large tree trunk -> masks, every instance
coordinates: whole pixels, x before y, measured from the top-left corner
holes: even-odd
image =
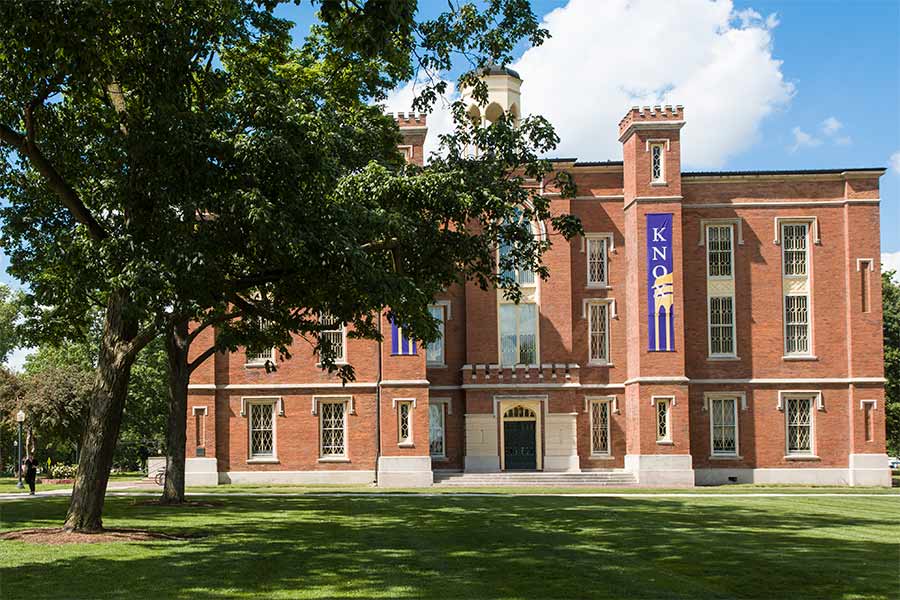
[[[103,332],[88,418],[81,444],[77,475],[64,528],[69,531],[94,532],[102,530],[102,513],[112,460],[122,419],[130,375],[135,353],[130,344],[137,334],[137,320],[127,314],[127,292],[118,291],[110,294],[107,306]]]
[[[185,499],[186,426],[187,422],[187,400],[190,371],[188,356],[190,345],[188,334],[188,321],[186,320],[170,327],[166,334],[166,348],[168,360],[168,419],[166,437],[166,473],[162,499],[163,503],[176,504],[183,503]]]

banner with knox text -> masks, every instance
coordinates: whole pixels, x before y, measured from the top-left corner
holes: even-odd
[[[647,214],[647,281],[649,318],[648,323],[648,350],[652,352],[674,352],[674,287],[672,231],[673,225],[673,213],[663,214]]]

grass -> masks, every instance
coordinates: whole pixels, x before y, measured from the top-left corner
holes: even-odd
[[[16,487],[17,477],[0,477],[0,494],[17,493],[28,493],[29,489],[23,479],[23,490]],[[112,473],[110,476],[110,481],[117,481],[138,480],[146,476],[140,472],[125,472],[123,473]],[[64,489],[71,489],[73,484],[50,484],[38,483],[36,487],[36,491],[44,491]],[[37,479],[45,478],[49,477],[41,475]]]
[[[106,504],[105,526],[207,536],[189,540],[41,546],[11,541],[0,542],[0,597],[57,598],[477,598],[481,599],[520,598],[896,598],[898,593],[898,553],[900,549],[900,497],[768,497],[614,498],[421,496],[387,497],[376,493],[350,496],[245,497],[227,496],[208,499],[219,506],[170,508],[144,504],[142,498],[109,497]],[[66,498],[39,498],[0,503],[0,530],[59,525],[67,507]]]

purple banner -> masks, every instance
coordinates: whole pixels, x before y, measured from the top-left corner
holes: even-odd
[[[647,214],[647,277],[648,299],[648,350],[652,352],[674,352],[674,286],[672,234],[673,216],[670,212],[663,214]]]

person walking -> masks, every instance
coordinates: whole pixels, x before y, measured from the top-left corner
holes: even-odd
[[[29,494],[34,496],[35,492],[36,474],[37,471],[36,466],[36,462],[33,456],[29,453],[22,467],[25,473],[25,480],[28,485],[30,490]]]

